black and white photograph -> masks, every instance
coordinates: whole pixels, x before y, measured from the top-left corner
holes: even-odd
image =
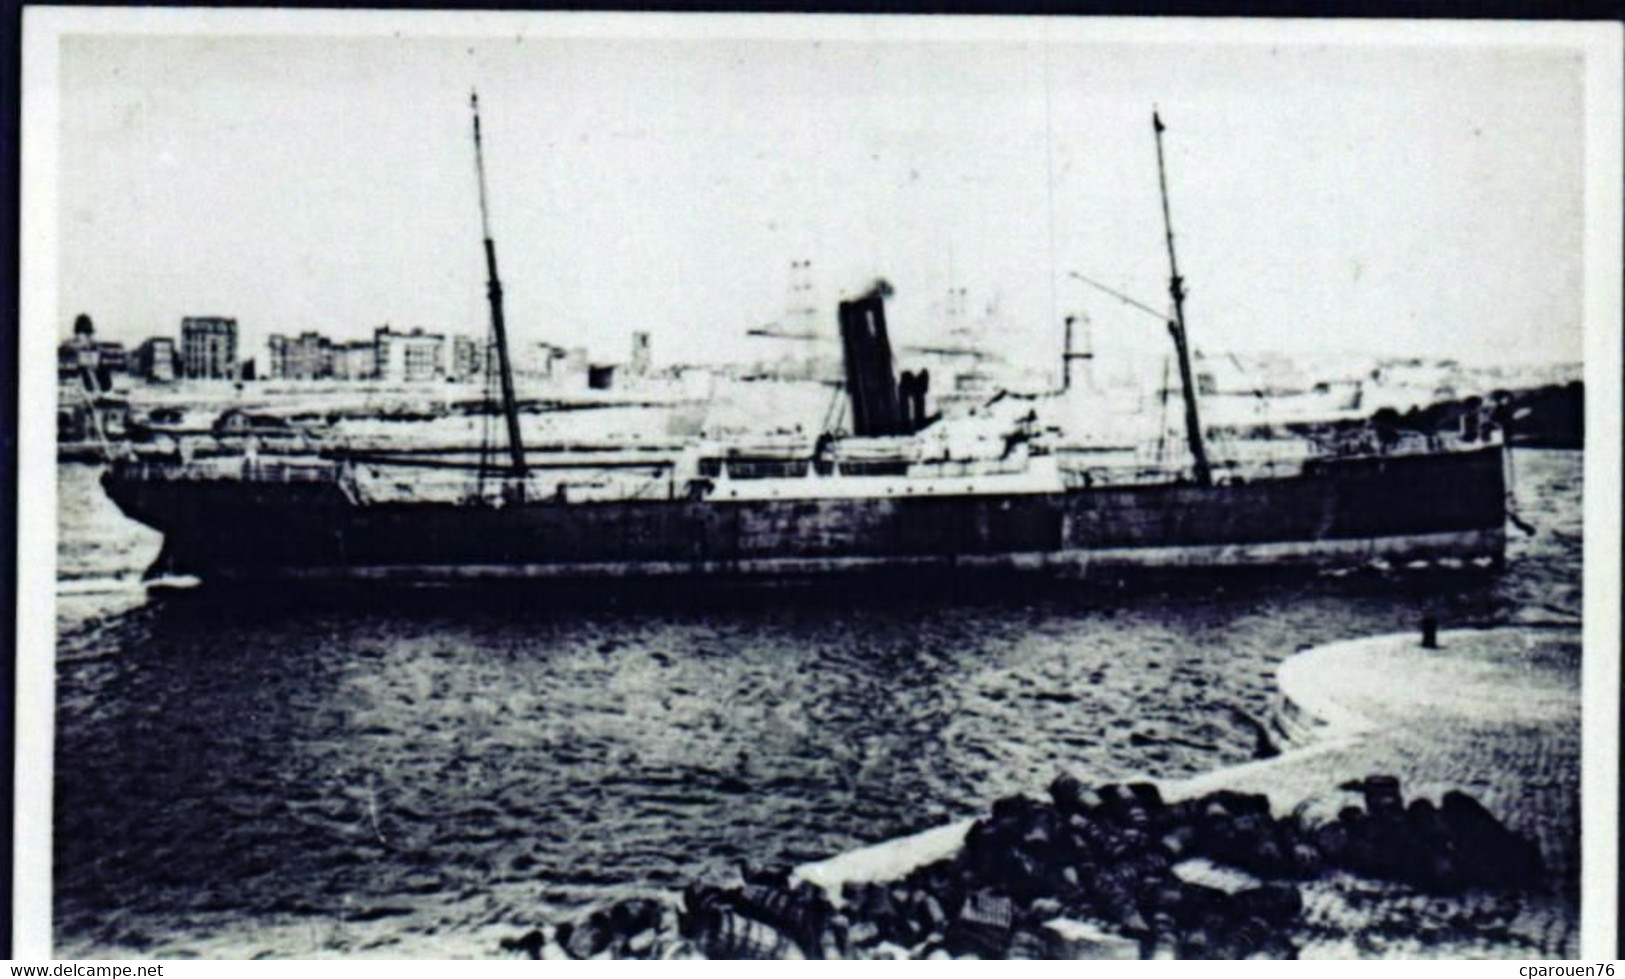
[[[24,12],[15,953],[46,959],[1617,959],[1622,43],[1618,24],[867,15],[32,8]]]

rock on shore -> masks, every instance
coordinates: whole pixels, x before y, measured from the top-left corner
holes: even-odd
[[[1151,783],[1089,787],[1066,775],[1051,784],[1049,801],[1017,796],[998,800],[989,815],[973,823],[953,857],[929,863],[892,882],[849,882],[835,896],[782,870],[746,871],[737,887],[691,885],[677,902],[632,898],[582,918],[504,942],[504,948],[539,957],[908,958],[1292,958],[1307,927],[1302,884],[1337,872],[1405,885],[1417,894],[1450,896],[1475,909],[1486,905],[1485,895],[1512,896],[1541,887],[1545,871],[1535,844],[1507,829],[1470,796],[1452,791],[1438,806],[1426,799],[1404,800],[1394,777],[1374,774],[1349,787],[1359,796],[1331,822],[1313,826],[1294,813],[1275,815],[1266,796],[1223,791],[1168,804]]]
[[[1446,633],[1437,650],[1419,651],[1413,637],[1385,637],[1308,651],[1282,665],[1283,704],[1304,729],[1281,756],[1184,782],[1089,785],[1065,774],[1050,784],[1048,798],[1000,798],[984,817],[796,870],[746,870],[733,886],[692,885],[680,896],[628,901],[503,942],[505,950],[541,957],[892,958],[1267,958],[1398,955],[1571,956],[1577,952],[1577,807],[1567,795],[1578,780],[1577,638],[1567,629]]]

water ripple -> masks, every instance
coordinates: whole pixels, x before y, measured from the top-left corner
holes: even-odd
[[[1187,775],[1253,756],[1258,732],[1236,718],[1267,716],[1274,665],[1300,646],[1411,627],[1426,612],[1449,622],[1493,621],[1579,610],[1579,454],[1519,452],[1520,510],[1541,532],[1516,538],[1505,575],[1361,575],[1123,590],[1097,583],[877,596],[872,588],[814,588],[695,596],[577,597],[446,589],[400,597],[246,596],[201,588],[150,594],[127,586],[156,552],[157,538],[116,514],[84,467],[62,467],[56,772],[55,909],[59,955],[489,954],[499,932],[593,902],[729,872],[740,862],[796,862],[976,812],[995,796],[1040,787],[1062,766],[1094,779]]]

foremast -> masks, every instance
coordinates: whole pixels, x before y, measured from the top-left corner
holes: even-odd
[[[525,450],[521,438],[513,375],[506,335],[502,288],[498,273],[496,254],[489,223],[478,99],[475,91],[471,96],[475,158],[478,183],[481,224],[488,275],[488,292],[493,333],[498,359],[499,376],[512,473],[521,492],[527,472]]]
[[[1185,293],[1176,258],[1161,134],[1166,130],[1158,113],[1153,110],[1153,123],[1157,152],[1161,197],[1170,267],[1170,293],[1174,306],[1174,318],[1167,325],[1175,345],[1182,384],[1187,438],[1194,463],[1196,481],[1202,486],[1211,485],[1212,476],[1200,425],[1183,309]]]

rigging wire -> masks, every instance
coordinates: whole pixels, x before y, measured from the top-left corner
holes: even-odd
[[[1161,468],[1168,464],[1166,447],[1168,428],[1168,410],[1169,379],[1171,359],[1165,354],[1162,361],[1163,367],[1162,378],[1158,391],[1160,406],[1157,447],[1155,456],[1156,464]]]
[[[832,386],[831,402],[826,410],[822,426],[822,434],[834,434],[845,416],[848,401],[844,385],[837,385]]]
[[[90,427],[101,450],[103,461],[112,459],[112,448],[105,431],[97,402],[100,392],[100,385],[90,368],[81,368],[82,375],[79,390],[84,402]]]

